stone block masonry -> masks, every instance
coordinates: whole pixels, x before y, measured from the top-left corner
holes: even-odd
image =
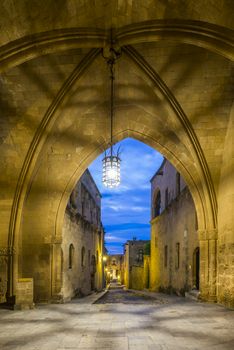
[[[33,279],[31,278],[19,278],[17,284],[17,291],[16,302],[14,308],[17,309],[23,310],[26,309],[30,309],[34,308],[33,295]]]

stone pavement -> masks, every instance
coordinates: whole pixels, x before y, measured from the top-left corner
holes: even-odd
[[[35,310],[16,311],[0,310],[0,350],[7,350],[60,350],[71,349],[136,350],[164,350],[190,349],[217,350],[234,349],[234,312],[217,305],[199,303],[178,297],[164,297],[164,302],[161,302],[161,295],[157,298],[158,302],[148,303],[143,297],[142,304],[132,304],[130,300],[128,304],[120,303],[92,304],[99,295],[93,295],[86,298],[75,300],[67,304],[39,305]]]
[[[163,298],[161,298],[158,294],[157,297],[153,297],[152,298],[151,293],[135,291],[133,290],[123,290],[123,286],[121,286],[117,284],[113,286],[113,284],[111,284],[108,293],[106,293],[100,298],[96,301],[96,304],[120,303],[125,304],[145,304],[143,305],[150,304],[161,304],[167,302],[167,299]]]

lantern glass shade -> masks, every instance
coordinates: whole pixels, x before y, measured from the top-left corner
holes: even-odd
[[[120,163],[121,161],[119,157],[117,156],[112,155],[108,156],[105,156],[103,160],[102,159],[103,165],[103,183],[106,187],[110,188],[117,187],[120,183]]]

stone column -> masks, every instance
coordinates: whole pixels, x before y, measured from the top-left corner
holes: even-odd
[[[18,277],[18,254],[16,254],[16,251],[14,247],[8,247],[7,249],[6,247],[7,265],[7,285],[6,300],[8,305],[14,307],[15,302],[16,292]]]
[[[61,287],[62,289],[62,261],[61,244],[61,240],[55,240],[51,245],[51,302],[53,302],[57,303],[62,302]]]
[[[211,229],[209,230],[198,230],[198,234],[200,242],[200,286],[201,298],[204,300],[216,302],[217,300],[217,229]]]

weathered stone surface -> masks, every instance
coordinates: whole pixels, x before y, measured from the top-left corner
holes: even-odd
[[[124,272],[124,283],[126,287],[132,289],[141,290],[149,287],[147,282],[147,278],[149,273],[149,267],[146,261],[148,257],[144,256],[146,246],[151,242],[146,240],[138,240],[129,240],[125,243],[124,248],[124,262],[123,266]]]
[[[199,269],[200,264],[200,275],[203,275],[204,266],[200,263],[203,259],[207,260],[207,255],[200,257],[200,246],[197,231],[196,213],[193,201],[184,181],[176,170],[168,161],[164,160],[161,166],[151,180],[151,242],[150,286],[151,290],[159,290],[183,294],[193,288],[199,289],[204,287],[200,284]],[[212,256],[216,259],[216,255],[212,253]],[[196,258],[196,251],[198,251],[198,255]]]
[[[33,284],[33,279],[31,278],[20,278],[19,280],[18,278],[17,289],[17,295],[15,303],[15,308],[18,309],[26,309],[33,308],[34,306]]]
[[[94,291],[99,291],[103,289],[104,285],[103,264],[104,238],[104,234],[101,221],[101,196],[97,187],[88,169],[80,179],[73,190],[66,210],[62,234],[61,254],[62,264],[61,268],[62,282],[61,297],[63,301],[67,301],[76,296],[80,297],[88,294]]]
[[[110,27],[118,38],[115,46],[122,45],[122,55],[116,66],[114,141],[129,137],[139,139],[163,153],[183,176],[192,195],[197,212],[199,229],[211,232],[216,228],[218,237],[217,250],[218,292],[220,302],[233,306],[233,203],[233,168],[232,117],[233,85],[232,60],[233,17],[229,14],[234,12],[233,1],[150,1],[82,1],[64,2],[51,0],[30,3],[25,1],[12,2],[4,1],[0,4],[1,45],[0,50],[0,92],[1,96],[0,141],[0,185],[1,189],[0,208],[0,245],[16,249],[16,256],[8,261],[9,276],[13,276],[8,284],[9,295],[15,296],[17,282],[32,261],[42,260],[38,278],[34,280],[35,291],[42,286],[49,290],[47,280],[51,250],[56,254],[56,245],[61,239],[65,209],[70,195],[77,181],[87,167],[109,144],[109,78],[106,64],[99,49],[109,47]]]

